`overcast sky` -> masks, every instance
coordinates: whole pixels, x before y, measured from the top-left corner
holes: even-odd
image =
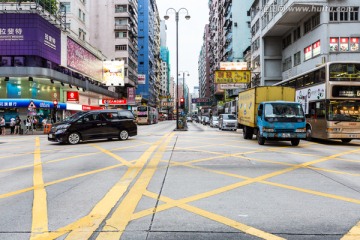
[[[181,8],[186,8],[191,16],[190,20],[185,20],[186,11],[182,10],[179,15],[180,16],[178,24],[178,34],[179,44],[178,48],[179,56],[179,71],[188,71],[191,75],[185,77],[186,84],[188,85],[191,93],[193,92],[194,86],[199,86],[198,73],[198,59],[203,41],[203,36],[205,24],[207,24],[209,16],[208,4],[208,0],[156,0],[161,20],[164,20],[164,17],[168,8],[173,8],[177,11]],[[176,27],[175,14],[173,10],[169,10],[167,14],[171,17],[166,21],[167,29],[167,46],[170,52],[171,76],[173,76],[176,82]]]

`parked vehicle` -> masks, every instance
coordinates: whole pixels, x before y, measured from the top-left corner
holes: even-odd
[[[212,116],[210,120],[210,127],[218,127],[219,125],[219,123],[218,118],[219,120],[218,116]]]
[[[300,103],[294,102],[295,98],[295,88],[276,86],[266,86],[264,87],[257,87],[239,93],[239,103],[238,122],[243,128],[243,135],[244,139],[252,139],[253,134],[256,134],[259,145],[264,145],[266,140],[280,140],[291,141],[292,146],[297,146],[301,139],[306,139],[306,124],[304,112]]]
[[[203,116],[202,123],[204,125],[209,125],[210,121],[210,118],[207,116]]]
[[[91,111],[79,112],[67,118],[62,122],[53,125],[48,136],[48,140],[54,142],[76,144],[82,141],[97,139],[107,139],[118,138],[121,140],[127,140],[129,136],[133,136],[137,135],[137,127],[134,116],[131,111],[125,110],[97,110],[95,111]]]
[[[219,117],[219,129],[222,130],[229,130],[236,131],[237,129],[237,120],[235,115],[233,114],[220,114]]]

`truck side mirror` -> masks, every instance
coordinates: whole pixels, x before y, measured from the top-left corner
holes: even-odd
[[[258,116],[260,116],[261,117],[263,112],[262,109],[259,109],[258,112]]]

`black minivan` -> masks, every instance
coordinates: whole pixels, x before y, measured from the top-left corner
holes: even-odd
[[[76,144],[82,141],[97,139],[107,139],[118,138],[121,140],[126,140],[129,136],[133,136],[137,135],[137,125],[134,116],[131,111],[125,110],[97,110],[93,111],[85,111],[79,112],[67,118],[61,122],[53,125],[49,134],[48,135],[48,140],[54,142]]]

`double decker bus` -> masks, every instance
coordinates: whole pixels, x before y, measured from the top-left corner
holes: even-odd
[[[154,124],[158,123],[158,113],[157,109],[149,106],[138,106],[137,109],[137,120],[138,124],[146,124],[151,125],[149,124]]]
[[[274,85],[294,87],[296,90],[296,101],[301,103],[306,116],[307,124],[307,138],[330,139],[338,139],[345,143],[349,142],[353,139],[360,139],[360,62],[329,62],[312,70],[284,81],[280,82]]]

